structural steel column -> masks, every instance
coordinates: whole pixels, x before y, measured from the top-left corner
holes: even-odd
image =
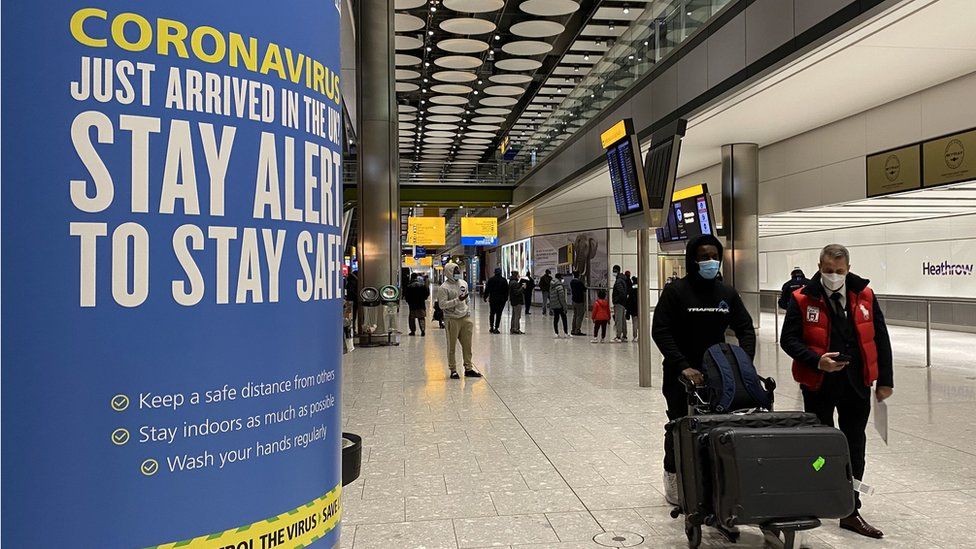
[[[652,257],[653,246],[651,240],[652,229],[639,229],[638,234],[638,243],[637,247],[638,259],[638,280],[639,298],[638,307],[639,311],[638,318],[639,387],[651,387],[653,366],[652,361],[652,352],[651,329],[652,323],[651,298],[651,292],[656,290],[651,289],[651,270],[657,268],[656,263]]]
[[[758,229],[758,190],[759,184],[758,145],[748,143],[722,145],[722,198],[723,226],[727,239],[723,268],[725,281],[739,291],[754,324],[758,329],[760,317]]]
[[[389,284],[398,285],[401,261],[400,250],[398,131],[395,85],[394,13],[393,0],[359,0],[358,7],[356,42],[357,80],[358,198],[360,288],[371,286],[377,288]]]

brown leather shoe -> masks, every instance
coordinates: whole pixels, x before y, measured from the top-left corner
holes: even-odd
[[[854,513],[847,517],[840,520],[840,528],[852,531],[860,535],[871,538],[881,539],[884,535],[882,531],[872,526],[863,519],[857,510]]]

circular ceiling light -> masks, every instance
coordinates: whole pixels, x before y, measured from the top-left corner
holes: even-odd
[[[425,134],[430,137],[447,137],[451,138],[456,137],[457,133],[452,131],[429,131]]]
[[[410,105],[403,104],[399,104],[397,107],[399,113],[410,113],[417,112],[417,107]]]
[[[405,13],[395,13],[395,19],[394,24],[395,32],[412,32],[420,29],[425,26],[424,20],[416,16]]]
[[[527,0],[520,4],[521,11],[533,15],[550,17],[567,15],[578,11],[580,6],[577,2],[570,0]]]
[[[395,87],[396,92],[406,93],[416,91],[420,88],[417,84],[407,82],[396,82]]]
[[[428,122],[441,123],[452,123],[459,122],[462,120],[459,116],[451,115],[432,115],[427,117]]]
[[[489,77],[489,81],[500,84],[524,84],[532,81],[532,77],[528,75],[518,74],[497,74]]]
[[[471,130],[481,132],[493,132],[500,131],[500,126],[496,125],[476,124],[468,127],[468,130]]]
[[[496,116],[481,116],[475,117],[472,120],[473,123],[482,124],[499,124],[504,123],[506,119],[504,117]]]
[[[510,106],[514,105],[518,102],[515,98],[507,97],[500,97],[494,96],[492,97],[486,97],[481,99],[479,103],[484,106],[495,107],[499,107]]]
[[[408,36],[397,35],[395,38],[395,50],[409,50],[421,48],[423,46],[423,42],[416,38]]]
[[[396,69],[395,74],[396,80],[409,80],[418,78],[422,75],[418,72],[413,70],[407,69]]]
[[[555,21],[541,20],[533,20],[517,23],[510,27],[510,31],[513,35],[529,38],[546,38],[560,34],[566,29],[563,25]]]
[[[490,86],[484,89],[484,92],[489,95],[502,96],[517,96],[522,94],[525,90],[521,87],[509,85],[493,85],[495,86]]]
[[[486,138],[493,139],[496,135],[495,133],[487,132],[469,132],[465,134],[465,137],[482,138]]]
[[[460,127],[454,124],[438,123],[434,124],[429,124],[426,126],[428,130],[449,131],[454,131],[456,132]]]
[[[439,71],[432,75],[434,79],[443,82],[462,83],[477,80],[477,76],[473,73],[460,71]]]
[[[497,116],[502,116],[510,114],[512,111],[512,109],[505,108],[489,107],[484,107],[482,108],[477,108],[475,112],[482,115]]]
[[[498,10],[503,8],[505,3],[504,0],[443,0],[443,6],[452,10],[463,13],[484,13]]]
[[[541,41],[518,41],[510,42],[502,46],[502,51],[511,55],[524,56],[532,56],[544,54],[549,52],[554,48],[551,44]]]
[[[461,38],[455,38],[438,41],[437,46],[442,50],[454,53],[460,53],[464,54],[471,53],[479,53],[485,51],[489,48],[489,44],[480,40]]]
[[[414,9],[422,6],[426,4],[428,0],[395,0],[394,6],[396,10],[403,10]]]
[[[399,123],[399,128],[405,130],[412,130],[416,128],[415,124],[411,122],[403,122]]]
[[[444,31],[460,35],[476,35],[490,33],[496,29],[496,24],[488,20],[473,18],[453,18],[440,22],[440,28]]]
[[[482,65],[482,60],[479,58],[471,56],[457,55],[451,55],[435,59],[434,62],[437,66],[450,69],[471,69],[476,68]]]
[[[465,109],[461,107],[445,105],[435,105],[428,108],[427,112],[434,114],[438,114],[453,115],[465,113]]]
[[[471,92],[474,90],[470,86],[459,84],[439,84],[433,86],[430,88],[432,92],[443,94],[466,94]]]
[[[399,137],[410,137],[414,136],[415,133],[413,131],[405,130],[399,130],[398,133],[399,133]]]
[[[407,54],[400,54],[396,54],[395,62],[396,66],[409,66],[418,65],[421,63],[421,59],[415,56]]]
[[[501,70],[522,71],[536,70],[542,66],[541,62],[533,59],[521,58],[512,58],[499,61],[495,64],[496,68]]]
[[[469,103],[466,98],[457,96],[449,95],[439,95],[431,98],[431,102],[438,105],[461,105]]]
[[[453,138],[443,137],[428,137],[423,139],[424,143],[433,144],[450,144],[454,142]]]
[[[464,144],[477,145],[488,145],[492,143],[492,139],[476,138],[465,138],[463,142]]]

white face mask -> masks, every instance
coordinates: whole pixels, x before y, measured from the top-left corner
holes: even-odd
[[[826,289],[833,291],[837,291],[841,289],[846,279],[846,275],[834,273],[821,273],[822,283]]]

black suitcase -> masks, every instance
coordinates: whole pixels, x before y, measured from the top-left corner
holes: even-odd
[[[748,428],[816,426],[820,425],[817,416],[809,413],[793,411],[761,412],[745,414],[722,414],[684,417],[668,423],[666,428],[674,440],[677,477],[681,510],[690,524],[700,526],[713,513],[712,474],[710,462],[708,434],[714,429],[723,427]]]
[[[852,513],[855,507],[851,465],[847,440],[841,430],[824,426],[808,426],[789,428],[782,425],[758,427],[736,426],[713,428],[708,435],[712,468],[714,512],[719,523],[727,527],[738,525],[762,525],[788,518],[842,518]]]

